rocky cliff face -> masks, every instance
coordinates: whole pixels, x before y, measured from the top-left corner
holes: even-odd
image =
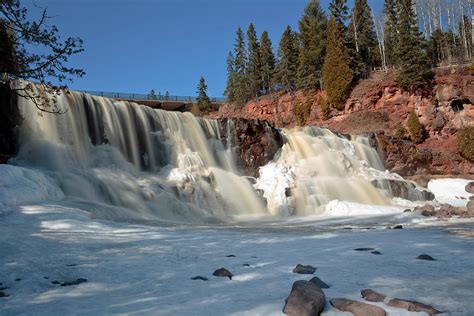
[[[239,164],[247,176],[257,177],[259,173],[257,169],[271,161],[283,143],[282,137],[273,124],[269,122],[260,120],[249,120],[248,119],[220,119],[219,121],[223,130],[230,128],[234,130],[235,139],[227,139],[227,135],[223,135],[223,141],[226,142],[232,141],[232,145],[238,145],[239,155],[240,159]]]
[[[16,96],[10,89],[9,87],[0,84],[0,163],[5,163],[7,160],[15,155],[18,149],[18,144],[16,134],[16,126],[20,124],[21,118],[17,107]]]
[[[349,134],[374,133],[383,139],[379,142],[391,145],[382,147],[387,168],[402,175],[428,174],[433,175],[457,175],[474,178],[474,164],[462,157],[459,153],[456,134],[460,127],[474,124],[474,74],[464,71],[454,73],[438,73],[432,90],[425,91],[420,95],[409,94],[396,87],[394,74],[377,73],[373,78],[363,81],[354,88],[346,103],[344,111],[332,111],[330,120],[322,120],[318,102],[325,95],[318,91],[308,97],[313,101],[312,109],[306,124],[325,127],[337,132]],[[272,122],[279,127],[289,127],[297,125],[297,120],[293,112],[295,104],[308,96],[303,96],[299,93],[292,94],[276,94],[254,101],[239,109],[229,106],[223,107],[217,112],[212,113],[208,116],[214,118],[225,117],[255,118]],[[407,139],[397,139],[394,135],[399,126],[406,126],[408,115],[413,109],[417,113],[420,121],[425,127],[428,137],[422,144],[415,145]]]

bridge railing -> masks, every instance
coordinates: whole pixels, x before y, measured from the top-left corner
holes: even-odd
[[[108,92],[101,91],[97,91],[79,90],[81,92],[96,96],[119,99],[133,100],[137,100],[144,101],[142,100],[159,101],[164,101],[187,102],[197,102],[197,98],[193,96],[180,96],[172,95],[164,94],[166,95],[159,94],[155,95],[135,93]],[[227,100],[226,98],[210,97],[211,102],[220,103],[226,102]]]

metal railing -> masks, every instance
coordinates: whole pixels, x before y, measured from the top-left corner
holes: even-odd
[[[186,102],[197,102],[197,98],[193,96],[182,96],[170,95],[166,94],[164,95],[160,94],[160,93],[156,95],[135,93],[107,92],[101,91],[97,91],[77,90],[80,92],[86,93],[91,95],[104,97],[118,99],[133,100],[137,100],[141,101],[145,100],[156,101],[163,101]],[[227,102],[227,98],[218,97],[210,98],[211,102],[218,103],[222,103]]]

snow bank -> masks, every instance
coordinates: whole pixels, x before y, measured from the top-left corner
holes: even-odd
[[[370,205],[344,201],[333,200],[328,203],[325,208],[326,215],[337,216],[348,216],[371,215],[385,215],[395,213],[399,213],[403,212],[404,208],[397,206],[384,206]]]
[[[0,206],[12,206],[44,200],[61,200],[64,196],[63,192],[53,180],[42,173],[29,169],[8,165],[0,165]]]
[[[466,207],[466,205],[469,200],[470,194],[465,191],[466,185],[473,180],[471,180],[456,178],[449,178],[445,179],[438,179],[430,180],[428,184],[428,189],[433,192],[437,201],[441,203],[446,203],[452,205],[456,207]]]

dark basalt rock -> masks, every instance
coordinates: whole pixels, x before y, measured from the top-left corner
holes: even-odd
[[[314,267],[310,265],[304,265],[298,264],[292,271],[293,273],[304,274],[314,274],[317,268]]]
[[[208,278],[201,276],[194,276],[196,277],[192,277],[191,280],[197,280],[208,281]]]
[[[436,261],[436,259],[435,259],[429,255],[425,254],[423,254],[419,256],[416,259],[431,261]]]
[[[371,251],[375,250],[374,248],[364,247],[360,248],[356,248],[353,250],[358,251]]]
[[[386,316],[386,311],[380,307],[361,302],[351,300],[342,298],[331,299],[330,303],[333,307],[341,311],[348,312],[352,313],[355,316]]]
[[[273,124],[269,122],[260,120],[232,119],[219,119],[221,129],[226,132],[222,132],[222,140],[226,145],[229,141],[232,146],[238,146],[240,160],[237,164],[244,170],[246,175],[256,177],[259,175],[258,168],[266,164],[272,160],[274,156],[283,144],[283,140],[280,134]],[[235,135],[234,139],[227,139],[227,129],[233,125]]]
[[[288,297],[285,302],[285,305],[282,311],[286,314],[290,315],[299,316],[318,316],[322,311],[326,303],[326,297],[323,291],[317,286],[312,282],[301,280],[294,282],[290,293]]]
[[[330,288],[330,286],[317,277],[313,277],[309,282],[311,282],[315,284],[317,286],[322,289],[326,289]]]
[[[0,163],[6,163],[8,159],[14,156],[18,150],[18,141],[16,127],[21,124],[22,118],[17,106],[17,97],[7,85],[0,84],[0,159]]]
[[[401,225],[396,225],[392,228],[395,229],[403,229],[403,226]]]
[[[372,251],[371,254],[378,255],[382,255],[382,253],[378,251]]]
[[[233,274],[228,270],[224,268],[221,268],[214,271],[213,276],[220,277],[227,277],[231,280],[233,276]]]
[[[430,314],[428,315],[433,315],[437,314],[442,313],[442,312],[432,307],[432,306],[421,303],[414,301],[405,300],[396,298],[391,300],[387,303],[388,306],[400,308],[410,311],[415,312],[424,312]]]
[[[372,302],[383,302],[386,296],[371,289],[365,289],[361,291],[361,296],[366,300]]]

